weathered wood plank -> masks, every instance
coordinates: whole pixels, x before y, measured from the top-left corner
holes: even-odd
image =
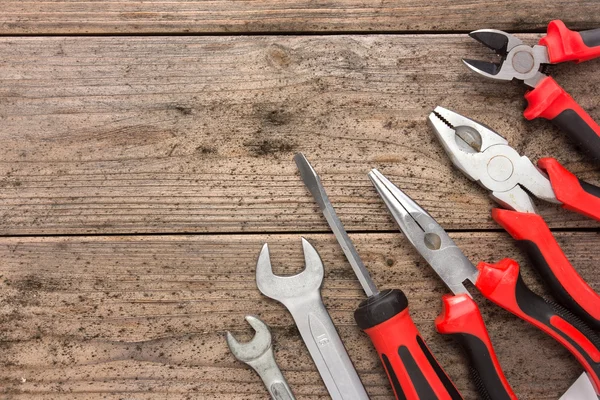
[[[163,232],[230,232],[323,231],[328,228],[298,177],[292,158],[295,151],[304,151],[321,174],[332,199],[349,230],[396,229],[365,175],[375,166],[409,192],[447,228],[498,228],[488,215],[492,204],[486,193],[454,170],[426,125],[426,116],[439,103],[493,126],[532,159],[553,155],[583,178],[598,183],[598,170],[577,153],[564,136],[545,121],[526,122],[522,117],[523,87],[484,80],[472,74],[460,63],[461,56],[485,57],[490,54],[464,35],[374,36],[266,37],[2,38],[0,44],[0,231],[4,234]],[[599,63],[557,66],[555,77],[598,119]],[[540,202],[540,210],[552,227],[592,227],[598,224]],[[523,36],[533,43],[535,35]]]
[[[270,242],[275,273],[290,274],[304,268],[298,235],[258,235],[174,236],[3,238],[0,243],[0,389],[7,399],[46,398],[98,399],[137,398],[207,399],[211,398],[260,399],[267,395],[257,376],[231,357],[222,335],[229,329],[241,338],[248,338],[249,330],[242,317],[248,313],[257,313],[273,327],[277,358],[299,399],[326,399],[326,392],[288,314],[281,305],[262,296],[255,287],[254,274],[256,258],[264,240]],[[440,309],[440,297],[447,290],[400,234],[354,234],[355,244],[380,287],[401,287],[408,295],[413,318],[431,347],[468,400],[476,398],[461,351],[452,341],[434,332],[433,321]],[[520,399],[556,399],[581,371],[574,361],[550,339],[482,299],[478,299],[505,370]],[[332,235],[315,234],[307,236],[321,253],[327,271],[322,295],[373,400],[392,398],[387,383],[370,343],[354,324],[352,312],[364,295]],[[496,261],[506,256],[523,259],[505,233],[463,233],[452,235],[471,260]],[[581,273],[597,291],[600,287],[600,275],[596,272],[598,233],[562,233],[557,236]],[[523,265],[524,280],[538,293],[544,293],[530,267]]]
[[[261,32],[330,32],[349,31],[358,32],[381,31],[466,31],[489,27],[514,31],[533,30],[543,30],[551,19],[560,18],[576,29],[590,29],[600,25],[597,2],[593,0],[554,0],[550,2],[537,0],[482,1],[464,0],[440,0],[436,2],[428,2],[421,0],[392,0],[375,3],[352,0],[345,0],[333,2],[291,1],[223,1],[191,1],[181,0],[166,2],[158,0],[140,2],[55,0],[42,2],[29,0],[23,1],[8,0],[2,3],[2,13],[0,17],[0,34],[56,34],[175,33],[238,33]]]

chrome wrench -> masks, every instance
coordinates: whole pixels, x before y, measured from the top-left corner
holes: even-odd
[[[369,398],[351,361],[330,317],[322,301],[320,291],[324,273],[323,263],[318,253],[306,239],[302,238],[302,243],[305,260],[305,270],[294,276],[277,276],[273,275],[268,245],[263,245],[257,264],[256,275],[258,288],[264,295],[280,302],[289,310],[313,359],[329,393],[333,400],[368,400]]]
[[[254,329],[256,333],[251,341],[243,344],[238,342],[229,331],[227,332],[226,339],[229,347],[236,359],[245,363],[254,369],[262,379],[273,400],[295,400],[294,396],[279,368],[274,357],[272,345],[270,329],[262,320],[255,316],[248,315],[244,318]]]

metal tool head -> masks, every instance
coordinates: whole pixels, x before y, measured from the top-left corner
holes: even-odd
[[[515,79],[521,80],[531,87],[535,87],[546,75],[540,72],[541,65],[550,63],[546,47],[537,45],[532,47],[526,45],[514,35],[499,30],[489,29],[483,29],[469,33],[470,36],[487,47],[495,51],[501,58],[500,63],[495,63],[477,60],[462,59],[466,66],[475,72],[484,76],[492,79],[509,81]]]
[[[465,293],[470,295],[463,283],[468,280],[474,284],[479,273],[475,266],[471,263],[439,224],[423,209],[412,199],[393,184],[377,170],[373,169],[369,174],[370,179],[393,216],[399,227],[410,242],[430,265],[454,294]]]
[[[492,50],[501,56],[506,56],[512,49],[524,43],[517,37],[504,31],[492,29],[481,29],[469,33],[469,36]]]
[[[313,292],[321,286],[324,275],[324,269],[322,261],[316,249],[304,238],[302,238],[302,243],[305,261],[305,270],[298,274],[291,276],[278,276],[273,274],[270,258],[268,244],[264,244],[259,256],[256,269],[256,279],[259,290],[266,296],[284,303],[287,299],[301,297]]]
[[[454,112],[438,106],[428,117],[428,123],[454,165],[470,179],[477,182],[489,191],[492,198],[505,207],[517,211],[535,213],[535,207],[529,193],[543,200],[554,203],[560,203],[556,198],[550,182],[546,175],[539,169],[526,157],[521,155],[501,136],[486,126]]]
[[[369,298],[379,293],[375,284],[372,280],[369,273],[357,252],[342,223],[339,219],[327,195],[318,175],[306,158],[302,153],[297,153],[294,158],[301,175],[303,181],[317,203],[341,247],[366,294]]]
[[[233,355],[239,360],[246,363],[254,361],[271,349],[272,339],[269,327],[261,320],[257,316],[247,315],[245,318],[255,331],[255,334],[251,341],[244,343],[238,342],[229,331],[226,334],[226,341]]]

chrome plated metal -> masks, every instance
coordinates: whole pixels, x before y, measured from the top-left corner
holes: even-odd
[[[442,107],[437,107],[428,117],[428,122],[430,126],[454,165],[470,179],[478,183],[490,192],[491,197],[506,208],[522,212],[535,213],[535,206],[529,194],[551,203],[561,204],[557,199],[547,175],[534,165],[529,158],[520,155],[503,137],[486,126]]]
[[[590,380],[586,373],[584,371],[579,377],[560,398],[559,400],[599,400],[600,397],[596,395],[593,385]]]
[[[293,156],[301,175],[303,181],[321,210],[348,260],[363,289],[368,297],[378,294],[379,292],[369,273],[357,252],[343,225],[339,219],[327,195],[319,177],[316,172],[306,158],[301,152]]]
[[[528,86],[533,87],[537,86],[542,79],[547,76],[540,71],[543,64],[548,64],[550,63],[547,47],[538,45],[530,46],[523,44],[523,42],[515,36],[502,31],[490,29],[483,29],[469,33],[471,37],[490,48],[502,57],[500,63],[492,63],[476,60],[462,59],[466,66],[475,72],[490,79],[502,80],[509,81],[515,79],[523,81]]]
[[[470,297],[470,294],[464,285],[464,281],[470,281],[475,284],[480,271],[472,264],[440,225],[422,208],[412,199],[393,184],[377,170],[373,169],[368,175],[379,194],[385,203],[401,230],[410,242],[430,265],[454,294],[467,293]]]
[[[241,343],[236,340],[230,332],[226,332],[226,340],[229,347],[234,356],[240,361],[244,362],[255,370],[261,378],[265,385],[273,400],[296,400],[275,360],[272,345],[272,339],[269,327],[261,320],[257,316],[248,315],[244,318],[252,326],[255,331],[255,335],[251,341],[246,343]]]
[[[305,270],[295,276],[278,276],[273,274],[268,245],[264,244],[258,259],[256,271],[256,279],[259,290],[266,296],[282,303],[290,312],[326,386],[333,400],[368,400],[368,396],[327,311],[322,301],[320,291],[324,273],[324,269],[320,256],[314,248],[306,239],[302,238],[302,243],[305,260]]]

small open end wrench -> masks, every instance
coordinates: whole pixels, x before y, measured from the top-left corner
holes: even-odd
[[[256,273],[257,284],[260,291],[266,296],[282,303],[289,311],[293,318],[329,393],[333,400],[368,400],[369,398],[351,361],[330,317],[321,299],[320,289],[324,275],[324,268],[320,256],[314,248],[306,239],[302,238],[302,242],[306,266],[305,270],[295,276],[278,276],[273,274],[268,245],[264,245],[258,259]]]
[[[239,343],[230,332],[225,333],[228,346],[235,357],[240,361],[244,362],[255,370],[261,378],[270,394],[274,400],[295,400],[294,396],[279,368],[275,360],[272,345],[270,329],[266,324],[257,317],[248,314],[245,319],[254,329],[256,333],[251,341],[246,343]]]

